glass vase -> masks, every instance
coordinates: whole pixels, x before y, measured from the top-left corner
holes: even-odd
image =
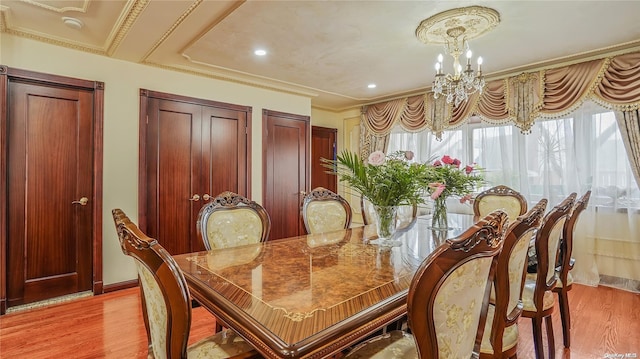
[[[396,246],[400,245],[400,241],[394,240],[394,235],[396,232],[396,224],[397,206],[380,206],[374,205],[376,229],[378,237],[377,241],[372,241],[372,243],[384,246]]]
[[[432,230],[447,231],[448,229],[447,214],[446,201],[446,197],[440,196],[434,200],[432,215]]]

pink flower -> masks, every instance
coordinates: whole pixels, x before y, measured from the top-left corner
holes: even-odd
[[[439,182],[435,182],[433,183],[429,183],[428,186],[429,188],[434,189],[444,185],[444,184]]]
[[[460,199],[460,203],[463,204],[468,201],[471,201],[472,197],[472,195],[470,194],[468,194],[466,195],[461,198]]]
[[[374,151],[369,155],[368,160],[368,164],[375,166],[379,166],[383,164],[384,164],[386,155],[381,151]]]
[[[449,165],[453,164],[454,162],[454,160],[448,155],[446,155],[442,157],[442,163]]]
[[[434,200],[438,198],[442,193],[445,189],[447,187],[443,184],[440,184],[436,189],[431,195],[430,197]]]
[[[468,165],[466,166],[465,167],[465,172],[468,176],[474,169],[473,166]]]
[[[414,153],[411,151],[405,151],[405,153],[404,154],[406,159],[410,161],[414,158]]]
[[[454,158],[452,163],[455,167],[459,168],[460,164],[461,164],[460,160],[456,158],[455,160]]]
[[[438,167],[442,166],[442,164],[440,160],[436,160],[433,164],[433,166]]]

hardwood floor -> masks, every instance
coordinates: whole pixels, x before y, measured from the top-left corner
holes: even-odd
[[[132,288],[94,297],[82,298],[69,302],[0,316],[0,358],[14,359],[67,358],[71,359],[98,358],[147,358],[146,335],[141,315],[138,288]],[[606,287],[595,288],[575,285],[569,296],[573,324],[571,349],[564,350],[558,307],[552,317],[557,358],[640,358],[640,295]],[[203,308],[194,308],[189,342],[192,343],[213,333],[215,319]],[[530,321],[524,317],[520,321],[520,337],[517,356],[521,359],[533,358],[533,344]]]

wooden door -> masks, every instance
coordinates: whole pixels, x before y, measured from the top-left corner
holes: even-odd
[[[323,165],[322,158],[336,160],[336,155],[337,145],[336,143],[337,129],[316,126],[312,126],[311,149],[311,189],[319,187],[323,187],[337,193],[337,176],[334,174],[327,173],[328,169]]]
[[[95,294],[102,292],[101,273],[102,259],[94,263],[96,255],[101,256],[101,236],[96,238],[97,217],[101,217],[101,188],[96,188],[96,176],[101,176],[101,162],[94,159],[101,156],[101,117],[95,115],[101,108],[101,100],[95,101],[95,89],[69,86],[74,84],[91,85],[96,83],[27,72],[17,71],[16,81],[9,81],[8,89],[6,173],[3,167],[6,183],[6,234],[6,301],[8,307],[94,289]],[[46,84],[29,81],[22,78],[37,78],[60,82]]]
[[[301,235],[305,234],[304,226],[300,213],[301,202],[304,192],[308,191],[310,166],[309,141],[310,134],[309,127],[310,120],[308,116],[304,116],[282,113],[263,109],[263,127],[265,135],[263,139],[263,204],[270,216],[272,224],[270,239],[277,239]]]
[[[204,244],[199,242],[196,231],[197,217],[202,206],[213,197],[226,190],[249,196],[248,127],[250,108],[207,101],[150,91],[141,90],[141,151],[139,184],[140,202],[139,225],[150,236],[157,239],[170,254],[177,254],[205,250]]]

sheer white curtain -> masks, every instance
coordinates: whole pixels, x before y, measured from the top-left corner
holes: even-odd
[[[392,132],[388,151],[409,149],[416,152],[418,160],[423,161],[447,154],[460,159],[464,163],[476,163],[486,170],[487,188],[502,183],[519,191],[528,199],[530,207],[543,197],[549,199],[549,210],[571,193],[576,192],[580,198],[587,190],[593,190],[587,210],[581,216],[575,235],[574,246],[575,267],[572,273],[576,282],[592,285],[605,284],[640,292],[640,191],[634,179],[613,112],[602,108],[592,103],[586,103],[572,114],[559,119],[538,119],[530,134],[524,135],[511,125],[498,125],[471,121],[459,128],[444,133],[441,143],[429,132],[413,133]]]

